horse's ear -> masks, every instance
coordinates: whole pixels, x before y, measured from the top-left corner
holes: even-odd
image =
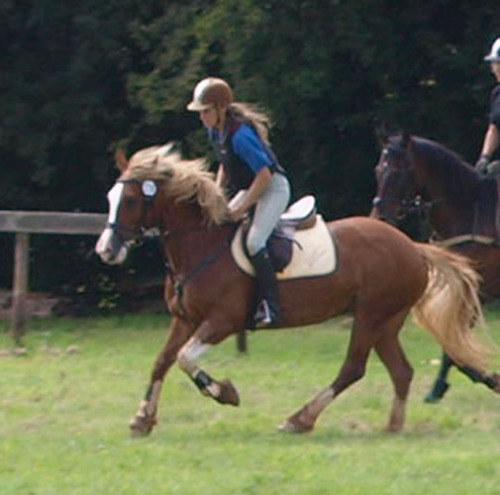
[[[128,160],[125,153],[123,149],[119,148],[116,151],[115,156],[115,160],[117,168],[119,169],[122,174],[127,168],[128,164]]]
[[[167,156],[173,152],[174,151],[175,143],[171,142],[168,143],[163,145],[159,148],[157,153],[159,157],[160,156]]]
[[[384,148],[386,146],[388,142],[389,136],[385,123],[381,123],[375,130],[375,135],[380,148]]]
[[[402,130],[401,133],[401,141],[402,147],[406,149],[409,145],[411,142],[411,134],[406,130]]]

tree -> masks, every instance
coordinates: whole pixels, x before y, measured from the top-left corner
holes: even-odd
[[[69,5],[51,0],[4,0],[0,6],[2,57],[0,61],[1,116],[0,125],[0,157],[5,168],[0,187],[0,208],[106,211],[105,193],[117,174],[110,165],[117,144],[126,146],[129,153],[141,148],[171,140],[179,141],[187,155],[200,156],[210,152],[198,118],[184,110],[196,81],[210,74],[226,78],[235,88],[238,99],[259,103],[270,111],[275,121],[272,140],[278,156],[293,178],[295,197],[307,191],[317,195],[320,210],[329,218],[368,213],[375,188],[373,169],[379,153],[374,130],[381,123],[440,141],[474,161],[484,129],[488,95],[493,82],[482,59],[491,41],[500,34],[500,15],[496,1],[438,0],[422,5],[406,0],[359,0],[353,3],[336,0],[130,0],[119,1],[76,0]],[[1,266],[0,280],[9,280],[11,266]],[[58,240],[49,250],[63,249]],[[47,271],[58,264],[51,259]]]

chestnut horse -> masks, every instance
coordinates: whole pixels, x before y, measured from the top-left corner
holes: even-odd
[[[373,201],[371,216],[398,225],[411,214],[418,214],[425,219],[432,232],[431,241],[436,244],[445,246],[471,259],[481,276],[480,294],[483,301],[500,297],[500,246],[495,219],[500,217],[496,212],[498,207],[496,180],[480,174],[457,154],[439,143],[403,133],[399,135],[380,136],[382,150],[375,171],[377,182],[377,194]],[[449,386],[446,380],[450,368],[456,364],[445,352],[438,376],[425,400],[429,402],[436,402],[442,398]],[[496,392],[500,392],[500,378],[497,374],[487,375],[466,366],[457,366],[460,370],[475,382],[481,382]]]
[[[395,392],[388,423],[389,431],[400,431],[404,424],[407,398],[413,371],[401,347],[398,336],[408,314],[413,308],[418,320],[458,362],[481,368],[486,351],[471,330],[472,323],[482,317],[477,291],[478,277],[466,259],[443,248],[415,243],[395,228],[378,220],[363,217],[345,219],[327,224],[328,234],[336,245],[339,263],[335,270],[327,275],[279,280],[279,299],[283,313],[282,328],[319,323],[347,311],[353,314],[353,327],[345,360],[334,381],[283,423],[282,429],[294,432],[311,431],[319,415],[340,393],[363,376],[370,351],[374,349],[388,370]],[[228,203],[202,160],[184,160],[168,146],[142,149],[128,161],[123,153],[116,156],[122,174],[109,193],[109,221],[95,248],[104,262],[117,264],[124,261],[130,248],[152,228],[161,233],[169,269],[166,281],[165,296],[172,319],[166,343],[156,359],[146,393],[130,426],[133,435],[148,435],[156,423],[161,388],[167,371],[176,362],[203,394],[222,404],[239,405],[239,395],[230,380],[215,380],[199,366],[199,358],[211,347],[243,329],[251,310],[254,283],[252,278],[238,268],[231,254],[230,242],[238,226],[228,221]]]

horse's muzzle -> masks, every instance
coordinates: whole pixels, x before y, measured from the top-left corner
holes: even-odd
[[[121,242],[119,238],[112,229],[106,228],[101,235],[96,244],[95,251],[99,256],[103,262],[112,265],[122,264],[127,257],[129,248],[127,243]]]

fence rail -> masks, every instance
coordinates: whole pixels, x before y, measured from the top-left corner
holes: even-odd
[[[98,235],[103,229],[106,222],[106,214],[57,212],[7,211],[0,211],[0,231],[6,232],[23,233],[64,234],[89,234]]]
[[[29,289],[29,234],[98,235],[103,230],[107,218],[105,214],[57,212],[9,211],[0,211],[0,232],[10,232],[15,234],[16,238],[15,243],[12,308],[11,315],[11,332],[16,343],[20,343],[25,330],[26,320],[26,300]]]

